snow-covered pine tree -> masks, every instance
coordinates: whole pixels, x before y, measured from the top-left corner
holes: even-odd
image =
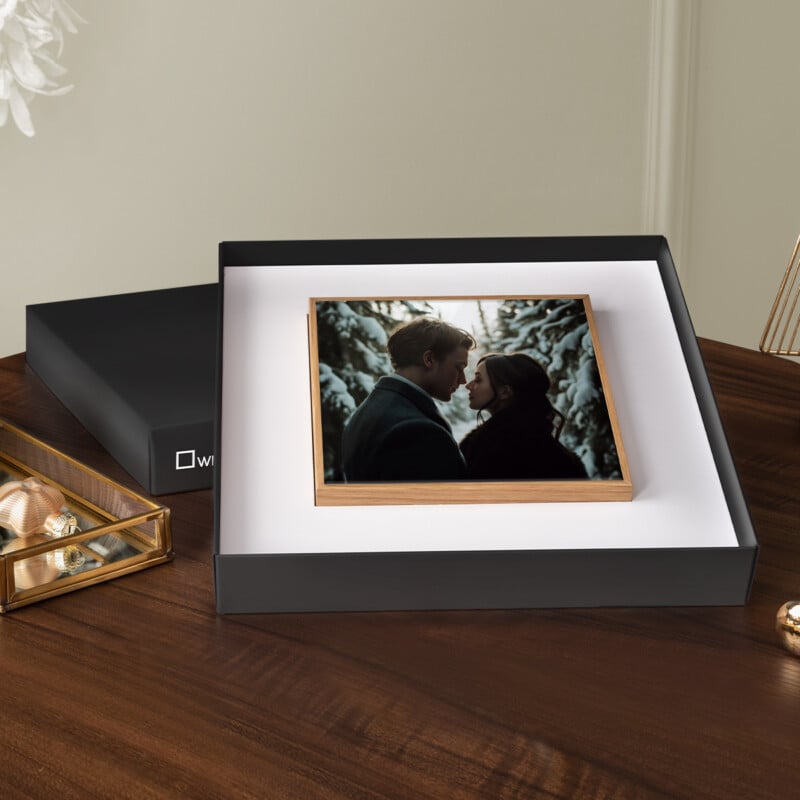
[[[561,442],[580,457],[591,478],[613,478],[621,475],[606,403],[601,384],[590,331],[582,300],[573,299],[515,299],[502,302],[498,308],[492,348],[499,352],[525,352],[538,360],[547,371],[551,380],[550,398],[554,406],[567,420],[561,435]]]
[[[427,312],[426,308],[420,304],[406,301],[347,301],[332,300],[317,302],[317,321],[319,368],[323,435],[324,469],[326,482],[342,481],[341,454],[341,438],[344,427],[350,416],[370,392],[379,378],[393,372],[386,347],[389,334],[400,324]]]

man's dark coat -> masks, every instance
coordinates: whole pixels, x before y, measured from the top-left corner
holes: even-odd
[[[371,393],[352,415],[344,430],[342,442],[343,465],[346,481],[351,482],[457,480],[465,476],[465,463],[447,422],[438,411],[432,398],[423,392],[394,377],[386,376],[380,379]]]

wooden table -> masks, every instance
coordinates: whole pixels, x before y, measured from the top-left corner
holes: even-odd
[[[212,581],[212,504],[210,491],[159,498],[173,510],[175,562],[12,612],[0,619],[3,743],[0,753],[3,798],[430,798],[788,798],[800,796],[797,760],[800,743],[800,660],[783,651],[774,632],[775,611],[786,600],[800,596],[800,367],[793,363],[711,341],[701,343],[762,550],[749,606],[729,608],[555,610],[216,616]],[[0,415],[126,484],[133,482],[29,371],[22,355],[0,359]]]

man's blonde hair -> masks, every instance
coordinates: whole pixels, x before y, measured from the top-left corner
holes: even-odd
[[[467,332],[441,320],[425,316],[401,325],[393,331],[387,343],[387,347],[393,368],[423,365],[423,354],[430,350],[437,359],[441,360],[456,349],[462,347],[470,350],[477,346],[474,338]]]

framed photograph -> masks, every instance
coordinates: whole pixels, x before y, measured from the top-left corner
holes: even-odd
[[[220,613],[585,606],[726,605],[746,603],[758,547],[667,244],[663,237],[413,239],[262,242],[227,242],[220,245],[221,320],[215,488],[215,586]],[[395,439],[387,438],[369,397],[390,390],[427,412],[427,420],[405,418]],[[538,363],[538,400],[489,360]],[[531,456],[546,441],[546,469]],[[419,333],[432,327],[444,337],[433,341]],[[503,420],[513,419],[504,436],[494,435]],[[526,426],[534,424],[540,438],[532,445]],[[578,467],[582,475],[562,471],[567,463]],[[508,439],[519,447],[492,449]]]
[[[588,295],[580,296],[311,298],[309,312],[310,373],[314,455],[315,501],[318,505],[499,503],[509,502],[630,501],[632,486]],[[452,356],[438,359],[430,348],[452,336]]]

